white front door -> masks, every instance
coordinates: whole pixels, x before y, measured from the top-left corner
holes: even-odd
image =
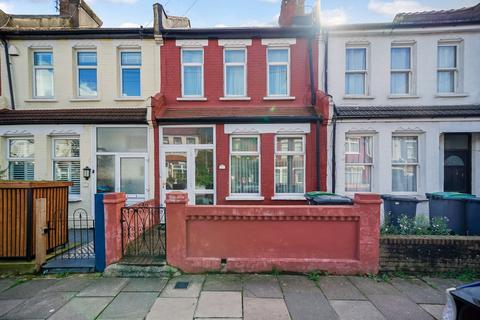
[[[146,200],[147,194],[147,182],[146,175],[147,161],[145,156],[125,155],[120,155],[116,157],[118,172],[116,176],[119,177],[116,189],[121,192],[125,192],[127,199],[127,204],[142,202]]]

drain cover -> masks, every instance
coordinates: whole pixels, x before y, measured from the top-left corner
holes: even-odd
[[[187,289],[189,285],[189,282],[185,281],[179,281],[175,283],[174,289]]]

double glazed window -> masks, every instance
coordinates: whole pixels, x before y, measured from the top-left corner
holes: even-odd
[[[438,45],[437,64],[437,89],[438,93],[452,93],[456,92],[458,75],[458,45]]]
[[[231,195],[240,194],[258,195],[260,191],[259,183],[260,149],[260,143],[259,136],[232,136],[230,142],[230,177],[230,191]]]
[[[417,192],[418,155],[418,136],[393,136],[392,141],[392,191],[397,192]]]
[[[70,195],[80,195],[80,148],[79,139],[67,138],[63,139],[53,139],[53,158],[54,176],[54,180],[61,181],[68,181],[73,182],[73,186],[71,186],[69,191]]]
[[[346,58],[345,91],[346,95],[366,95],[367,79],[367,48],[346,48]]]
[[[371,191],[372,172],[373,160],[373,136],[346,136],[345,143],[345,191],[350,192],[367,192]]]
[[[203,49],[182,49],[182,97],[203,97]]]
[[[268,96],[289,96],[289,91],[289,49],[285,48],[268,48],[267,51],[268,75]]]
[[[275,194],[303,194],[305,190],[305,136],[276,136],[275,159]]]
[[[34,180],[34,140],[27,138],[13,138],[8,140],[8,146],[9,178],[11,180]]]
[[[53,57],[53,53],[50,51],[34,51],[33,54],[33,94],[34,98],[53,98],[54,94],[54,78]]]
[[[97,53],[88,51],[78,51],[77,54],[77,75],[78,79],[77,90],[77,95],[80,97],[95,97],[98,95],[97,84]]]
[[[225,97],[242,97],[246,96],[246,49],[225,49],[224,54],[224,64],[225,70],[224,74],[225,80]]]
[[[410,94],[412,69],[411,66],[411,47],[391,47],[391,71],[390,90],[391,94],[396,95],[405,95]]]
[[[121,82],[121,93],[123,97],[137,97],[141,96],[141,70],[142,60],[140,52],[128,52],[120,52]]]

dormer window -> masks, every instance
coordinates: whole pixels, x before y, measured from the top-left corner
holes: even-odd
[[[181,56],[182,72],[182,97],[204,97],[204,91],[203,72],[204,68],[203,64],[204,60],[203,53],[203,49],[189,49],[183,48]]]

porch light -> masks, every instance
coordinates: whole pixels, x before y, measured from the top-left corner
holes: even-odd
[[[84,168],[83,169],[83,176],[85,180],[89,180],[90,176],[91,178],[92,169],[87,166]]]

